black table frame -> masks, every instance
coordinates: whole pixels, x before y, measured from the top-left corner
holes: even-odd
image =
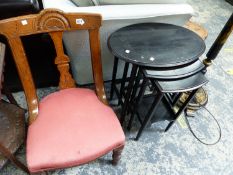
[[[192,89],[193,91],[188,98],[183,104],[180,108],[180,110],[176,113],[172,110],[172,106],[177,102],[181,94],[181,93],[174,91],[174,96],[172,97],[169,93],[165,93],[156,85],[156,81],[152,81],[147,77],[141,75],[143,75],[140,70],[141,68],[154,70],[158,71],[162,70],[167,69],[171,70],[171,74],[175,73],[172,78],[170,77],[171,80],[174,80],[176,76],[182,76],[177,74],[173,71],[177,68],[181,68],[182,70],[197,61],[199,57],[205,50],[205,45],[202,39],[198,36],[191,33],[182,27],[174,26],[167,24],[150,24],[146,23],[145,25],[141,24],[140,25],[130,26],[119,30],[120,34],[113,33],[110,37],[108,41],[108,45],[111,51],[115,57],[114,61],[112,77],[112,82],[110,94],[110,99],[112,99],[115,91],[118,98],[118,105],[122,106],[120,122],[122,126],[124,122],[126,117],[127,112],[132,112],[132,116],[129,123],[128,128],[129,130],[131,128],[132,122],[134,115],[138,111],[134,111],[136,105],[137,106],[143,97],[146,88],[149,82],[157,91],[156,98],[153,100],[152,105],[143,122],[141,120],[142,126],[136,138],[137,139],[140,137],[141,133],[144,128],[148,123],[152,117],[157,106],[162,99],[165,99],[165,104],[173,115],[175,119],[183,112],[189,102],[193,97],[196,92],[196,89]],[[151,60],[152,62],[148,61],[149,58],[156,57],[156,53],[155,56],[152,48],[151,53],[153,53],[152,57],[145,57],[148,60],[142,61],[138,54],[143,54],[143,47],[147,47],[147,40],[143,42],[142,48],[138,44],[136,48],[140,47],[142,49],[142,53],[133,52],[134,50],[131,46],[134,45],[133,40],[128,43],[127,42],[123,48],[121,48],[122,40],[121,38],[126,36],[126,32],[134,30],[134,27],[139,27],[140,28],[136,28],[136,34],[141,31],[146,31],[148,25],[149,29],[153,27],[156,32],[158,26],[161,26],[158,31],[162,29],[167,29],[172,31],[176,31],[178,35],[171,39],[175,43],[180,40],[184,41],[182,45],[186,45],[186,36],[191,42],[192,38],[196,38],[193,44],[197,46],[196,50],[191,47],[187,47],[187,52],[184,52],[184,54],[179,54],[170,61],[170,55],[165,56],[165,61],[163,56],[157,57],[157,61]],[[117,72],[119,59],[125,61],[125,64],[122,78],[120,84],[120,89],[116,86],[120,83],[116,79]],[[137,92],[139,87],[141,87],[138,97],[135,104],[134,103]],[[175,120],[172,120],[169,124],[165,130],[166,131],[171,127]],[[159,47],[162,54],[163,54],[163,46],[155,45],[155,48]],[[132,67],[129,78],[128,73],[129,67],[132,63]],[[164,44],[169,44],[170,39],[164,41]],[[131,56],[127,55],[129,51],[130,54],[130,50],[133,51]],[[161,38],[161,36],[156,34],[155,38]],[[171,48],[174,52],[174,45],[171,45]],[[154,39],[149,41],[153,44],[154,43]],[[135,42],[137,43],[140,41],[136,38]],[[127,51],[126,47],[131,48],[128,52]],[[151,34],[151,30],[148,29],[149,35]],[[161,59],[161,63],[157,62]],[[193,53],[190,56],[189,52]],[[186,72],[184,77],[187,77]],[[204,64],[202,68],[205,68]],[[189,74],[193,74],[190,71]],[[180,44],[178,47],[181,48]],[[143,82],[141,83],[142,78]],[[126,86],[127,81],[128,85]],[[197,71],[201,71],[200,69]]]
[[[136,114],[141,124],[141,126],[139,130],[135,139],[136,140],[138,140],[142,133],[142,132],[151,120],[154,115],[156,110],[157,110],[159,103],[163,102],[164,103],[166,108],[171,116],[170,122],[169,123],[165,129],[165,133],[169,130],[176,120],[186,108],[189,103],[194,97],[200,86],[204,85],[206,82],[190,89],[184,90],[178,91],[180,90],[175,90],[170,93],[174,93],[173,97],[168,94],[165,92],[163,92],[163,90],[158,83],[156,79],[146,77],[142,70],[145,68],[139,68],[138,74],[136,79],[131,98],[135,98],[136,90],[139,86],[139,78],[137,77],[142,77],[143,81],[141,86],[137,97],[135,102],[133,103],[132,104],[133,100],[130,102],[132,106],[131,108],[133,109],[131,114],[130,121],[129,121],[127,129],[130,130],[132,126],[132,124]],[[148,112],[146,114],[143,121],[140,118],[138,110],[141,103],[144,97],[144,94],[149,81],[150,81],[155,89],[156,93],[153,98],[155,100],[153,100]],[[188,97],[184,102],[179,108],[177,112],[173,110],[176,104],[182,93],[187,91],[191,92],[190,93]]]

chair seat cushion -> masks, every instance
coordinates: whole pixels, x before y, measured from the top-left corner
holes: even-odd
[[[96,159],[97,158],[120,146],[124,145],[125,137],[118,119],[112,109],[100,102],[96,95],[92,90],[80,88],[73,88],[56,92],[49,95],[42,100],[39,105],[39,114],[36,120],[29,126],[27,142],[27,161],[29,169],[32,172],[69,167],[83,164]]]

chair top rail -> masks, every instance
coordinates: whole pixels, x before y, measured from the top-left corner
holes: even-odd
[[[55,9],[46,9],[37,14],[29,15],[16,17],[3,20],[0,21],[0,33],[8,37],[6,38],[12,38],[20,36],[24,36],[34,34],[52,32],[57,31],[82,30],[86,30],[98,28],[100,27],[102,22],[102,18],[101,15],[97,14],[83,13],[63,13],[62,11]]]

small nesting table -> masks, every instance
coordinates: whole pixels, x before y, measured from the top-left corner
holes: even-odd
[[[185,28],[171,24],[155,23],[144,23],[140,24],[137,24],[125,27],[115,32],[109,37],[108,44],[110,50],[115,57],[112,78],[112,86],[110,96],[111,98],[114,92],[117,94],[120,104],[122,104],[121,120],[121,124],[123,124],[127,112],[130,105],[129,105],[133,100],[137,94],[137,90],[141,79],[138,73],[142,72],[146,78],[150,80],[153,87],[154,80],[158,83],[157,79],[165,82],[170,81],[174,81],[170,86],[175,85],[175,81],[183,78],[191,76],[198,73],[204,69],[204,65],[199,60],[199,56],[202,55],[205,50],[205,43],[197,34]],[[118,91],[116,78],[117,68],[119,59],[124,60],[125,62],[125,66],[120,88]],[[129,65],[132,65],[130,76],[128,78]],[[206,83],[204,75],[200,75],[203,79],[202,84]],[[128,80],[127,92],[124,91],[127,80]],[[174,89],[170,92],[175,92]],[[137,109],[133,109],[134,112]],[[164,92],[166,92],[165,88]]]

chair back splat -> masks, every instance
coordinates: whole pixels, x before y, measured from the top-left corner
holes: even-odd
[[[41,33],[49,33],[54,43],[55,48],[57,55],[55,62],[60,73],[60,80],[59,85],[60,89],[63,89],[75,87],[75,83],[69,71],[69,64],[70,60],[68,56],[64,54],[64,51],[62,41],[63,31],[82,30],[88,30],[89,32],[90,48],[92,60],[93,76],[96,88],[96,92],[99,99],[105,104],[107,104],[103,83],[102,73],[101,58],[99,39],[99,29],[101,25],[102,20],[100,15],[96,14],[74,13],[64,13],[61,11],[54,9],[47,9],[40,12],[40,14],[23,16],[18,17],[4,20],[0,20],[0,34],[4,35],[7,39],[11,48],[12,52],[18,71],[25,93],[28,105],[29,111],[29,123],[31,124],[36,118],[38,114],[38,99],[36,94],[36,90],[26,56],[26,54],[22,44],[21,37],[23,36]]]

